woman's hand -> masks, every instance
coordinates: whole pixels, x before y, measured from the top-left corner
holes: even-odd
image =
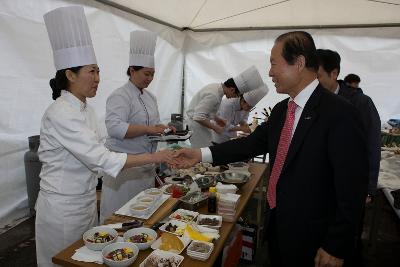
[[[170,165],[175,165],[179,163],[180,162],[175,156],[175,155],[174,151],[168,150],[164,150],[153,153],[152,156],[153,158],[155,163],[162,163],[164,162]]]
[[[148,129],[147,134],[152,135],[163,134],[165,129],[169,128],[168,127],[162,124],[158,124],[153,126],[148,126]]]

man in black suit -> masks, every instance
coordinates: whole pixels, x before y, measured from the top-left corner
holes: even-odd
[[[318,63],[319,61],[318,80],[322,86],[332,92],[344,98],[354,105],[358,111],[362,120],[366,137],[366,144],[368,156],[369,168],[368,178],[369,176],[368,193],[365,201],[365,205],[371,203],[373,197],[376,193],[380,166],[381,150],[381,121],[377,110],[373,102],[370,97],[364,94],[362,90],[358,86],[352,87],[348,86],[347,82],[341,80],[337,80],[340,70],[341,57],[337,52],[327,49],[317,49]],[[362,233],[364,217],[364,212],[360,222],[359,231],[356,237],[356,248],[353,265],[358,266],[364,266],[361,237]],[[351,79],[360,81],[359,77],[354,74],[346,76],[349,82]]]
[[[277,38],[271,52],[269,75],[274,83],[278,93],[288,94],[289,98],[282,101],[273,108],[269,120],[261,125],[248,137],[229,141],[212,147],[199,149],[184,149],[176,151],[176,155],[182,162],[176,167],[189,167],[200,161],[211,162],[215,165],[219,165],[237,161],[263,154],[268,152],[272,171],[267,194],[270,207],[270,218],[267,230],[271,261],[274,266],[342,266],[352,247],[367,190],[367,170],[368,166],[361,124],[354,107],[346,101],[325,89],[318,83],[317,76],[318,65],[315,45],[312,36],[302,30],[283,34]]]
[[[357,110],[358,110],[362,120],[366,137],[369,165],[369,176],[368,195],[366,199],[367,204],[371,202],[372,198],[376,193],[378,177],[379,175],[381,152],[381,121],[377,110],[371,98],[363,93],[362,89],[357,87],[349,87],[345,81],[341,80],[337,80],[340,70],[341,57],[337,52],[327,49],[317,49],[317,54],[319,66],[318,73],[318,80],[322,86],[332,92],[346,99],[355,106]]]

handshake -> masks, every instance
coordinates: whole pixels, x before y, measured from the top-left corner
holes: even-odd
[[[165,150],[161,151],[151,154],[155,162],[160,163],[164,162],[168,164],[171,168],[179,168],[179,169],[191,167],[202,160],[201,149],[183,148],[176,150]]]

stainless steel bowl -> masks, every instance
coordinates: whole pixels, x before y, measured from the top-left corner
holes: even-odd
[[[225,172],[218,175],[218,180],[224,183],[238,184],[242,184],[247,182],[249,180],[250,176],[250,175],[240,172]]]

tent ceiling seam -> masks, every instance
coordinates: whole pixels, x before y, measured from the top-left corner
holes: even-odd
[[[200,12],[208,1],[209,0],[204,0],[203,3],[196,13],[195,15],[189,24],[189,28],[191,26],[194,21],[198,16]]]
[[[231,18],[239,16],[244,14],[251,13],[255,11],[256,11],[273,6],[282,4],[283,3],[291,1],[292,0],[284,0],[279,2],[273,3],[263,6],[249,10],[235,14],[222,18],[210,21],[193,27],[193,29],[206,25],[216,22],[225,20]]]
[[[398,3],[389,2],[385,1],[372,0],[368,0],[366,1],[374,2],[382,4],[396,5],[399,6],[400,4]]]
[[[106,0],[93,0],[103,4],[106,5],[116,8],[123,11],[149,20],[166,26],[182,31],[186,29],[185,28],[179,27],[170,23],[167,22],[153,17],[127,7],[116,3],[112,1]]]

